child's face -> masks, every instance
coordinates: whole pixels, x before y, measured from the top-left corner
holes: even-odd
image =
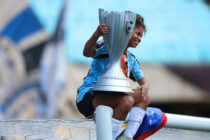
[[[141,40],[143,33],[143,29],[140,27],[135,27],[133,31],[132,35],[127,46],[128,47],[136,48],[137,46],[141,41]]]

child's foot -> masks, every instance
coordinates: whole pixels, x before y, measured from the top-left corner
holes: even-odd
[[[118,140],[132,140],[132,138],[128,138],[124,136],[120,136],[122,137],[118,138]]]

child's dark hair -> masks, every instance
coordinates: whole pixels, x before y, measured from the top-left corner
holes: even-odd
[[[141,27],[142,28],[144,33],[146,32],[146,27],[144,23],[144,18],[138,14],[136,14],[136,20],[135,27]]]

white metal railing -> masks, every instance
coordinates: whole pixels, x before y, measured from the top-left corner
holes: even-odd
[[[181,115],[166,113],[167,119],[167,123],[165,127],[169,128],[184,129],[188,130],[205,131],[209,131],[210,133],[210,118],[198,117],[193,116]]]

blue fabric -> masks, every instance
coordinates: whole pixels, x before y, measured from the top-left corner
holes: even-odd
[[[134,136],[136,140],[137,139],[145,132],[152,131],[156,129],[161,125],[162,121],[162,117],[163,115],[161,110],[157,108],[148,107],[146,111],[146,112],[145,116],[141,125],[137,131],[136,135]]]
[[[128,50],[129,56],[129,65],[131,72],[134,76],[135,80],[138,80],[144,77],[144,75],[140,68],[140,64],[139,64],[134,56],[133,57],[129,51]],[[129,75],[131,74],[129,74],[128,77],[131,77]]]
[[[138,129],[134,137],[135,137],[136,140],[145,132],[152,131],[156,129],[161,125],[162,121],[162,119],[163,115],[161,110],[157,108],[149,107],[147,109],[142,123]],[[123,135],[124,131],[117,137],[118,138]]]
[[[108,55],[108,51],[106,47],[103,42],[98,42],[100,43],[96,45],[96,53],[94,57],[93,62],[92,62],[90,70],[87,76],[85,77],[83,85],[78,89],[77,103],[78,102],[80,102],[83,98],[85,94],[95,87],[96,84],[98,80],[104,73],[110,61],[109,57],[103,57],[104,55]],[[136,80],[140,79],[144,77],[143,73],[140,69],[139,65],[136,61],[136,59],[132,56],[130,52],[128,50],[129,56],[128,62],[130,70],[132,71],[136,79]]]
[[[30,7],[28,7],[16,15],[4,28],[0,34],[0,36],[7,36],[12,40],[17,43],[22,39],[27,36],[41,29],[42,29],[42,25],[39,22],[37,18],[34,14]]]
[[[93,59],[93,61],[91,65],[91,67],[88,74],[85,78],[83,85],[79,88],[79,92],[77,98],[77,102],[80,102],[83,98],[85,94],[95,87],[96,83],[100,77],[104,74],[104,72],[108,65],[110,60],[108,59],[110,58],[96,58],[98,59]],[[98,50],[100,51],[104,50],[102,49]]]

